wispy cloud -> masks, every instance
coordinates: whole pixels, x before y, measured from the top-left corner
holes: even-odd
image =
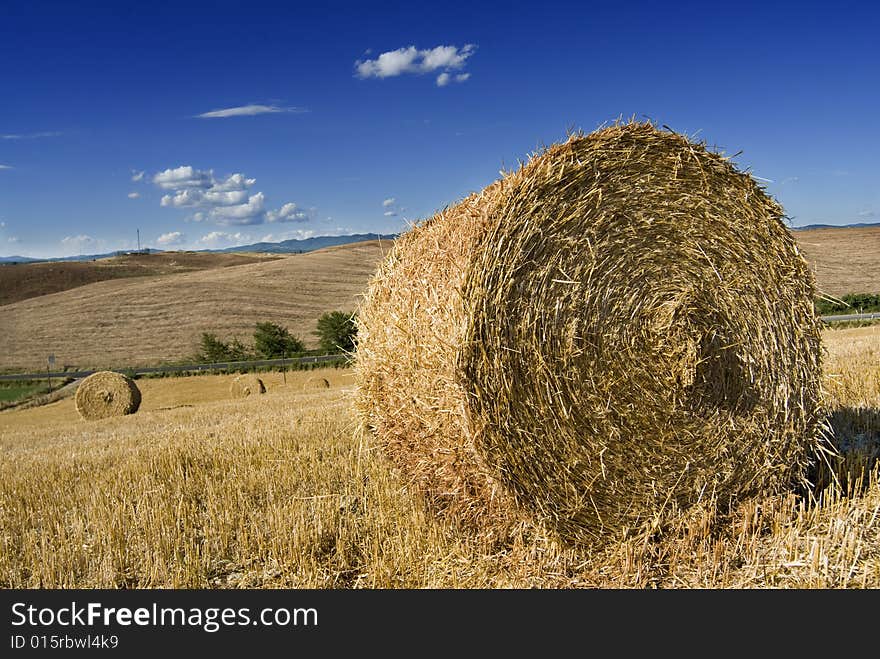
[[[156,239],[156,244],[163,246],[179,245],[183,243],[184,235],[181,231],[175,231],[162,234]]]
[[[275,105],[251,104],[247,105],[214,110],[195,115],[196,118],[225,118],[241,116],[253,116],[263,114],[286,113],[295,113],[297,114],[309,112],[306,108],[296,107],[283,107]]]
[[[93,237],[83,234],[73,236],[67,236],[60,240],[65,249],[72,250],[77,254],[81,254],[88,250],[93,250],[98,247],[99,241]]]
[[[474,44],[467,44],[460,48],[452,45],[440,46],[429,49],[417,49],[414,45],[381,53],[376,59],[357,60],[354,65],[356,76],[360,78],[385,78],[399,76],[405,74],[422,74],[440,72],[435,83],[442,88],[452,82],[465,82],[470,76],[469,72],[454,75],[450,72],[462,69],[478,47]]]
[[[239,172],[220,179],[215,178],[213,170],[199,170],[187,165],[164,170],[154,175],[152,179],[157,186],[169,192],[161,197],[160,205],[164,207],[193,209],[193,213],[188,219],[195,222],[211,222],[221,225],[254,225],[279,222],[304,222],[312,219],[314,209],[305,210],[290,202],[284,204],[277,210],[267,210],[264,192],[250,193],[249,189],[256,183],[256,179],[247,177]]]
[[[140,197],[140,193],[136,192],[131,192],[127,195],[129,199],[136,199]]]
[[[871,219],[880,217],[880,213],[876,211],[868,209],[869,210],[864,210],[857,213],[857,217],[864,219]]]
[[[46,131],[44,132],[40,132],[25,134],[0,134],[0,139],[7,140],[20,140],[44,138],[59,136],[63,133],[52,131]]]
[[[0,164],[0,170],[6,170],[13,169],[13,167],[8,165]]]
[[[145,175],[145,171],[132,170],[132,174],[131,179],[132,182],[139,182],[143,180]]]
[[[18,243],[20,242],[20,238],[13,236],[11,236],[7,238],[7,241],[10,243]]]

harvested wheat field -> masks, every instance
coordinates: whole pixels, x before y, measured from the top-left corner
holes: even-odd
[[[235,401],[227,398],[231,375],[137,380],[144,399],[137,415],[87,422],[80,420],[70,399],[41,408],[0,413],[0,587],[316,587],[320,588],[523,587],[751,587],[880,588],[880,485],[875,481],[845,497],[833,485],[815,498],[793,491],[768,499],[744,499],[728,516],[683,516],[660,530],[649,543],[621,542],[591,554],[564,547],[527,521],[503,538],[466,532],[428,512],[423,498],[389,462],[371,436],[359,434],[352,406],[354,377],[350,370],[287,373],[286,388],[279,373],[263,373],[268,393]],[[880,327],[825,332],[828,354],[823,382],[838,422],[865,453],[875,447],[880,429]],[[332,389],[303,391],[305,379],[315,375],[329,379]]]

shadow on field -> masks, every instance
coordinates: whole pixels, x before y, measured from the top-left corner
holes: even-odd
[[[869,484],[871,470],[880,462],[880,409],[869,407],[842,407],[832,412],[827,420],[830,431],[825,434],[836,453],[827,457],[827,462],[823,459],[814,469],[810,479],[815,485],[814,491],[819,492],[837,479],[841,487],[841,492],[850,495],[861,493]]]

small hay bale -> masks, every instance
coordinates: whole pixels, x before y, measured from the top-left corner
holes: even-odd
[[[636,121],[574,136],[534,156],[524,166],[401,235],[373,278],[358,314],[357,409],[397,466],[424,493],[431,506],[457,520],[489,527],[513,509],[527,513],[573,544],[592,544],[635,532],[655,530],[672,514],[709,500],[724,508],[743,496],[778,493],[802,477],[820,444],[820,326],[813,309],[814,279],[783,221],[783,210],[748,174],[738,171],[729,160],[678,134]]]
[[[141,402],[141,393],[133,380],[122,374],[110,371],[100,371],[86,377],[78,386],[75,396],[75,404],[77,411],[84,420],[94,420],[131,414],[137,411]]]
[[[309,377],[306,381],[303,388],[307,390],[312,389],[326,389],[331,387],[330,382],[326,378],[320,377]]]
[[[242,374],[233,379],[230,386],[230,393],[233,398],[243,398],[252,395],[265,394],[266,388],[262,380],[254,374]]]

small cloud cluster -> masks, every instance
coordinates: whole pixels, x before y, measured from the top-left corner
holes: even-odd
[[[439,46],[429,49],[418,49],[414,46],[383,52],[376,59],[356,60],[355,65],[356,76],[364,79],[373,77],[382,79],[407,74],[422,74],[440,72],[436,80],[436,85],[442,87],[454,82],[462,83],[470,77],[469,73],[454,74],[451,72],[461,70],[476,49],[476,44],[467,44],[460,48],[456,46]]]
[[[184,239],[184,233],[177,231],[162,234],[156,239],[156,243],[164,247],[178,245],[182,244]]]
[[[225,118],[241,116],[253,116],[263,114],[288,113],[294,113],[299,114],[308,112],[308,109],[297,107],[283,107],[275,105],[251,104],[247,105],[214,110],[195,115],[195,118]]]
[[[257,181],[237,172],[222,179],[215,178],[212,170],[200,170],[188,165],[157,172],[152,179],[153,183],[168,193],[162,196],[160,203],[162,207],[185,208],[195,211],[189,219],[196,222],[213,222],[219,225],[253,225],[280,222],[304,222],[312,219],[311,211],[302,209],[292,202],[285,203],[278,210],[266,210],[265,205],[265,196],[263,192],[250,193],[250,189]]]
[[[394,217],[407,209],[399,205],[395,197],[390,197],[383,200],[382,205],[384,210],[382,214],[386,217]]]
[[[0,170],[6,170],[13,169],[13,167],[8,165],[2,164],[0,164]]]

